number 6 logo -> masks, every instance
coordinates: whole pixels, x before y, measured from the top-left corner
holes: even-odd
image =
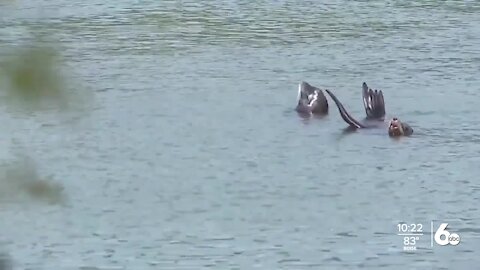
[[[442,223],[438,229],[437,230],[434,237],[436,243],[442,246],[448,245],[449,244],[454,246],[459,244],[460,240],[460,238],[458,234],[454,233],[450,234],[446,229],[448,225],[448,223]],[[441,239],[442,236],[445,236],[445,239]]]

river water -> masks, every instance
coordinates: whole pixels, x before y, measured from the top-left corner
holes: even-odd
[[[30,110],[1,101],[3,178],[0,187],[0,245],[15,269],[373,269],[471,269],[480,262],[480,218],[479,203],[480,145],[478,119],[480,109],[480,1],[324,1],[152,1],[101,0],[1,1],[0,6],[0,38],[3,55],[31,39],[32,31],[47,33],[67,66],[77,91],[89,92],[93,97],[82,113],[52,109]],[[390,139],[383,129],[344,134],[345,125],[331,99],[327,117],[303,119],[293,111],[300,80],[333,91],[355,117],[362,119],[361,82],[384,91],[388,117],[397,116],[415,128],[412,138]],[[404,236],[398,236],[398,223],[421,224],[423,229],[414,252],[404,252]],[[61,190],[62,202],[45,203],[17,182],[49,181],[47,197],[56,197]],[[459,245],[438,246],[431,238],[441,223],[449,223],[447,231],[460,235]]]

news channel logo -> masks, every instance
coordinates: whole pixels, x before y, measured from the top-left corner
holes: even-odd
[[[422,243],[425,236],[424,228],[424,224],[420,223],[397,223],[397,235],[403,237],[403,251],[416,251],[420,243]],[[440,246],[448,246],[446,245],[457,246],[460,242],[460,238],[459,234],[450,231],[449,223],[440,223],[437,228],[432,220],[431,222],[430,239],[430,245],[432,249],[435,243]]]

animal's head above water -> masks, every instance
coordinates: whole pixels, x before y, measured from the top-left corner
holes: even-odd
[[[389,136],[393,137],[408,136],[412,134],[413,130],[408,124],[401,122],[398,118],[394,117],[390,122],[389,129],[388,127],[388,132]]]
[[[404,132],[402,124],[397,118],[393,118],[390,122],[390,124],[388,130],[389,136],[403,136]]]

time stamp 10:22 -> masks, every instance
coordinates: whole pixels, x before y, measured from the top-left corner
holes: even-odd
[[[397,235],[403,237],[403,247],[404,251],[413,251],[417,249],[416,244],[421,238],[424,234],[423,229],[423,225],[419,223],[413,223],[409,224],[405,223],[397,224],[398,231]],[[444,246],[448,245],[455,246],[460,243],[460,236],[454,232],[450,232],[450,229],[448,229],[448,223],[441,223],[436,231],[434,229],[434,223],[432,220],[430,233],[431,243],[430,245],[433,249],[434,242],[440,246]]]
[[[423,235],[423,225],[421,224],[412,224],[400,223],[402,224],[397,224],[398,230],[398,234],[396,235],[403,236],[403,242],[404,248],[402,248],[406,251],[412,251],[416,250],[416,245],[417,243]]]

